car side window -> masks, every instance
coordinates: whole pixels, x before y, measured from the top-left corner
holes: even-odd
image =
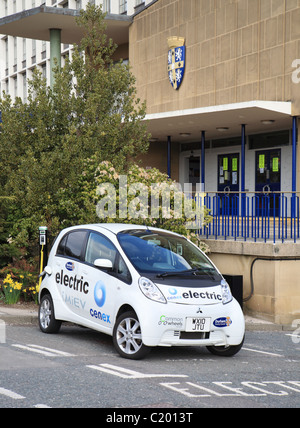
[[[60,255],[64,256],[65,254],[65,247],[67,240],[68,235],[66,234],[61,240],[58,245],[56,255]]]
[[[87,232],[78,230],[79,231],[74,231],[69,233],[63,237],[58,246],[57,253],[57,255],[67,256],[68,257],[80,260],[82,252],[83,247],[85,243],[86,237]]]
[[[129,271],[125,263],[114,245],[105,237],[97,233],[91,232],[88,241],[86,249],[85,258],[85,262],[94,265],[96,259],[107,259],[111,261],[113,266],[113,271],[110,273],[129,284],[131,281],[131,276]]]
[[[120,254],[119,256],[117,266],[117,274],[118,278],[127,283],[130,284],[132,280],[130,272],[125,262],[121,256]]]
[[[112,263],[114,267],[117,251],[113,244],[106,238],[100,234],[91,232],[88,240],[85,257],[85,261],[93,265],[96,259],[109,259]]]

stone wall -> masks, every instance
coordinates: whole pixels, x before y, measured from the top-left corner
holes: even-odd
[[[130,30],[130,62],[137,81],[138,93],[141,99],[147,99],[148,113],[153,113],[255,100],[282,101],[293,100],[295,115],[300,113],[300,99],[298,86],[293,83],[291,78],[293,70],[292,63],[296,58],[300,58],[300,2],[296,0],[160,0],[136,16]],[[167,56],[168,48],[167,39],[171,36],[185,37],[187,51],[185,76],[179,91],[171,90],[167,72]]]
[[[239,275],[243,275],[244,294],[244,298],[251,296],[251,285],[250,276],[251,268],[253,261],[253,295],[244,305],[245,310],[255,315],[276,323],[285,324],[291,324],[296,319],[300,319],[300,244],[279,243],[277,244],[224,241],[215,241],[209,240],[205,242],[209,245],[211,252],[210,257],[222,274]]]

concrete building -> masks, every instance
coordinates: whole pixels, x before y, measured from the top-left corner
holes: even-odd
[[[246,308],[276,322],[289,323],[300,317],[299,238],[300,158],[298,136],[300,108],[300,0],[182,0],[122,1],[112,0],[108,17],[108,32],[119,45],[118,57],[129,61],[137,81],[138,96],[147,101],[147,118],[152,138],[149,153],[143,160],[146,167],[157,167],[180,183],[202,183],[206,193],[205,203],[211,210],[213,220],[210,226],[199,231],[209,244],[212,258],[224,274],[243,275]],[[70,44],[80,41],[80,35],[73,20],[79,3],[74,0],[56,2],[48,0],[45,5],[34,9],[31,1],[6,2],[2,0],[0,26],[1,39],[0,72],[1,87],[12,94],[26,97],[25,79],[34,65],[42,67],[49,82],[51,73],[49,41],[53,30],[59,28],[62,58],[70,52]],[[16,4],[31,10],[19,13]]]
[[[31,77],[33,68],[38,67],[50,84],[50,41],[6,35],[0,37],[0,90],[9,93],[14,99],[17,95],[26,101],[27,93],[27,79]],[[59,9],[78,11],[86,6],[87,2],[97,5],[102,5],[103,10],[111,15],[129,16],[134,14],[140,7],[150,2],[149,1],[139,0],[0,0],[0,18],[23,12],[27,10],[40,7],[42,5]],[[62,65],[66,57],[71,55],[72,44],[73,40],[69,43],[63,43],[61,48],[62,60]]]

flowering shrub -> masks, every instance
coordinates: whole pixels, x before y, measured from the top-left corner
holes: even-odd
[[[8,274],[4,280],[3,283],[2,288],[3,296],[5,303],[10,304],[14,304],[18,302],[19,301],[22,289],[22,283],[13,280],[10,274]]]
[[[13,304],[17,303],[21,299],[25,301],[34,301],[37,305],[38,301],[39,284],[35,285],[34,277],[31,273],[27,273],[16,275],[11,271],[9,274],[8,272],[6,276],[3,280],[2,287],[0,285],[0,299],[6,304]]]
[[[185,235],[206,252],[210,251],[208,247],[200,241],[194,229],[187,226],[195,219],[195,203],[184,194],[180,185],[155,168],[147,169],[131,164],[126,174],[120,174],[109,161],[104,161],[98,164],[96,156],[86,160],[84,169],[80,178],[79,186],[81,190],[80,197],[77,201],[77,205],[85,208],[81,210],[83,214],[80,223],[95,223],[104,222],[140,224],[162,228]],[[202,226],[210,221],[209,211],[203,206],[201,218]]]
[[[38,295],[40,287],[39,283],[34,286],[31,286],[26,288],[22,290],[23,292],[24,297],[25,301],[26,301],[30,300],[36,302],[34,303],[38,304]]]

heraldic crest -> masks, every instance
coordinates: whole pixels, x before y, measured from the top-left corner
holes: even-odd
[[[185,68],[186,54],[185,39],[180,37],[169,37],[168,40],[169,49],[168,54],[168,69],[169,79],[171,84],[175,90],[179,89],[183,79]]]

